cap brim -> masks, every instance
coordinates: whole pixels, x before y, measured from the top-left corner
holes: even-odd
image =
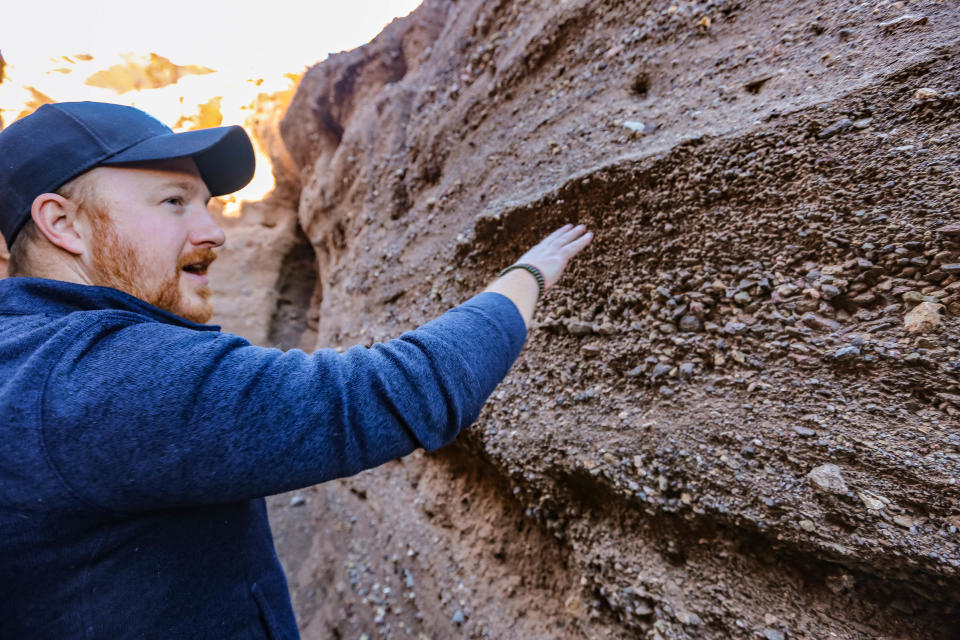
[[[106,165],[120,165],[188,157],[193,157],[202,178],[213,196],[225,195],[238,190],[250,182],[254,174],[255,164],[254,150],[247,134],[242,127],[236,125],[154,136],[123,150],[99,164]]]

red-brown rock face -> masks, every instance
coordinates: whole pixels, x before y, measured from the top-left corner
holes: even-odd
[[[305,637],[676,638],[950,637],[960,623],[960,486],[960,351],[960,243],[937,230],[959,218],[958,7],[933,1],[871,6],[850,2],[690,3],[594,1],[542,2],[427,0],[415,14],[394,23],[367,47],[332,57],[307,73],[282,123],[282,134],[301,177],[299,222],[317,251],[321,296],[314,297],[319,346],[348,346],[398,334],[468,297],[548,230],[566,221],[584,221],[598,239],[543,302],[524,354],[473,428],[445,452],[406,460],[272,503],[274,520]],[[904,329],[904,316],[924,302],[937,312],[917,334]],[[837,477],[823,486],[814,470],[826,468]]]
[[[475,426],[440,454],[412,456],[357,476],[271,500],[271,514],[304,638],[857,638],[953,638],[960,623],[960,242],[953,230],[960,215],[960,9],[935,0],[869,5],[848,0],[684,3],[606,0],[428,0],[363,48],[334,56],[307,72],[270,147],[277,158],[290,152],[278,199],[248,207],[217,268],[218,321],[258,342],[289,347],[345,347],[395,336],[469,297],[546,232],[567,221],[587,222],[598,237],[541,305],[524,353]],[[903,324],[920,304],[924,322]]]

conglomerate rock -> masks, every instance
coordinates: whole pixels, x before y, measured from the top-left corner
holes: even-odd
[[[305,637],[674,638],[950,638],[960,626],[960,243],[955,226],[960,214],[960,11],[954,3],[685,2],[429,0],[363,48],[333,56],[306,73],[280,127],[300,176],[299,223],[317,253],[316,345],[345,347],[398,335],[468,297],[543,234],[568,220],[588,223],[598,237],[541,305],[524,354],[471,430],[450,447],[273,501],[271,511]]]
[[[951,637],[960,626],[960,344],[960,245],[956,229],[960,188],[960,11],[954,3],[685,2],[428,0],[365,47],[333,56],[307,72],[281,124],[283,138],[300,175],[299,223],[317,253],[316,346],[345,347],[398,335],[468,297],[546,232],[567,221],[585,221],[598,236],[542,305],[522,356],[472,429],[449,448],[272,501],[272,515],[305,637],[674,638]],[[903,326],[917,305],[940,314]]]
[[[341,348],[395,336],[469,297],[546,232],[568,220],[588,223],[598,237],[543,301],[523,354],[474,427],[441,453],[417,454],[359,475],[270,500],[271,515],[304,638],[952,638],[960,626],[960,199],[960,7],[951,2],[675,2],[604,0],[428,0],[365,47],[331,57],[306,73],[281,125],[283,144],[269,140],[282,189],[268,202],[247,206],[214,270],[219,322],[263,345]]]

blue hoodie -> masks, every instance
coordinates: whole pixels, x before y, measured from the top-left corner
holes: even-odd
[[[0,638],[62,639],[186,638],[287,640],[299,637],[286,582],[274,549],[263,497],[353,474],[422,448],[439,449],[475,420],[483,404],[517,357],[526,335],[523,319],[511,301],[500,294],[483,293],[429,323],[390,342],[345,351],[321,350],[311,354],[257,347],[216,327],[194,324],[117,290],[32,278],[0,280],[0,470]]]

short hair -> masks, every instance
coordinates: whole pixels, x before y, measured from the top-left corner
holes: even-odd
[[[32,267],[30,257],[30,248],[44,237],[30,217],[18,234],[12,246],[8,247],[9,254],[8,269],[8,276],[31,276]],[[54,192],[77,205],[78,209],[88,213],[96,218],[100,216],[103,209],[89,171],[67,182]]]
[[[9,276],[29,276],[30,264],[28,247],[34,244],[41,234],[32,219],[28,219],[18,234],[15,241],[12,246],[8,248],[9,252],[8,266],[7,270]]]

